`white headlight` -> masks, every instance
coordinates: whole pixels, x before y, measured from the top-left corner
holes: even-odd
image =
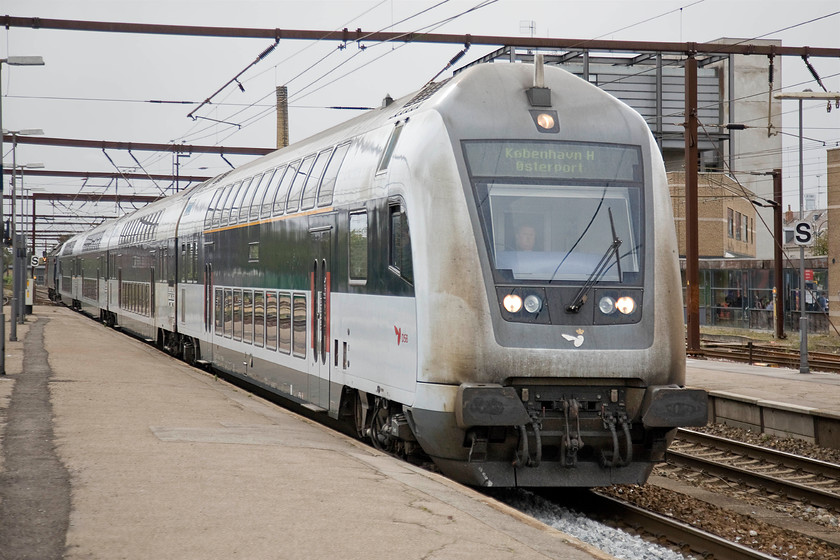
[[[614,313],[616,309],[615,304],[615,300],[609,296],[605,296],[600,299],[599,304],[599,309],[603,314],[608,315]]]
[[[503,301],[503,305],[506,310],[511,313],[515,313],[519,312],[522,307],[523,303],[521,297],[517,295],[509,294],[504,297]]]
[[[530,313],[537,313],[541,309],[542,305],[542,301],[538,296],[531,294],[526,297],[524,301],[524,306],[526,310]]]
[[[626,296],[619,298],[616,302],[616,307],[622,314],[627,315],[631,314],[635,311],[636,305],[635,301],[631,297]]]

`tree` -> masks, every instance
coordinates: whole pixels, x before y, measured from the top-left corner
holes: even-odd
[[[812,256],[826,256],[828,253],[828,243],[827,234],[825,231],[821,231],[815,237],[812,249]]]

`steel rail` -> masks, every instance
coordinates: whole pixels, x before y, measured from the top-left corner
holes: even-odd
[[[680,428],[677,433],[677,439],[676,443],[684,441],[703,445],[717,449],[737,453],[751,458],[775,463],[796,470],[840,480],[840,465],[773,449],[759,446],[692,430]]]
[[[676,545],[689,547],[692,551],[705,556],[712,554],[715,558],[723,560],[777,560],[774,557],[668,517],[648,511],[623,501],[593,491],[585,504],[586,513],[596,513],[599,517],[616,519],[656,536],[661,537]]]
[[[840,496],[836,493],[794,482],[731,465],[727,465],[717,461],[670,449],[666,453],[666,459],[668,463],[711,474],[726,479],[737,481],[755,488],[765,489],[795,499],[802,500],[814,505],[840,511]]]

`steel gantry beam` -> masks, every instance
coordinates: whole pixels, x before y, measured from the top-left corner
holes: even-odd
[[[591,39],[551,38],[405,32],[365,32],[360,29],[352,30],[301,30],[270,28],[246,28],[152,24],[52,19],[33,17],[19,17],[7,15],[0,17],[0,23],[7,28],[14,27],[45,29],[144,34],[155,34],[280,40],[285,39],[351,42],[390,42],[520,46],[534,48],[577,49],[635,52],[656,52],[826,57],[840,58],[840,48],[792,47],[743,43],[730,45],[714,43],[675,42],[625,41]]]

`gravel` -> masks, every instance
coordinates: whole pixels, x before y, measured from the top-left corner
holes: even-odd
[[[530,492],[520,491],[502,491],[496,498],[551,527],[577,538],[619,559],[636,560],[678,560],[695,559],[695,556],[685,556],[660,545],[646,541],[642,538],[608,526],[545,499]]]
[[[665,515],[676,518],[700,528],[782,559],[839,558],[840,550],[828,544],[782,527],[770,525],[748,515],[738,514],[721,507],[650,483],[644,486],[618,486],[602,489],[603,492]],[[524,491],[504,491],[494,497],[554,528],[569,534],[618,558],[648,560],[673,560],[696,559],[636,536],[595,521],[535,494]],[[681,484],[705,487],[714,492],[768,508],[830,530],[837,528],[839,522],[837,513],[799,503],[783,500],[771,500],[767,497],[753,493],[738,485],[733,485],[712,477],[684,476],[663,465],[655,470],[658,475],[678,480]],[[717,435],[834,463],[840,464],[840,450],[822,448],[794,438],[780,438],[721,425],[710,425],[699,430]]]

